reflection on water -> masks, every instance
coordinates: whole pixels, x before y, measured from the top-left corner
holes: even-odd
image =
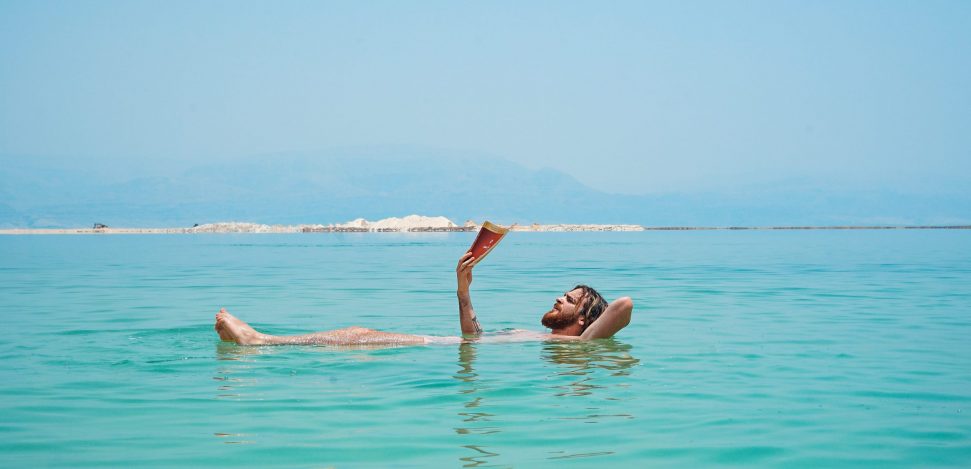
[[[504,445],[522,429],[522,423],[541,415],[547,416],[529,424],[544,451],[538,457],[555,459],[595,458],[613,453],[614,448],[575,448],[556,442],[557,431],[573,431],[576,426],[591,423],[609,423],[618,419],[634,419],[627,407],[617,402],[626,400],[620,390],[628,388],[631,371],[641,361],[631,355],[632,346],[615,340],[557,341],[526,344],[486,344],[471,342],[458,344],[457,370],[443,378],[457,385],[442,390],[458,398],[458,406],[451,414],[459,418],[452,428],[460,462],[465,467],[501,464]],[[244,402],[264,398],[266,377],[260,373],[279,360],[279,355],[324,353],[355,370],[353,360],[384,361],[392,366],[398,360],[408,361],[411,351],[400,354],[371,353],[331,347],[248,347],[223,342],[216,344],[213,377],[215,384],[214,400]],[[213,428],[215,440],[227,444],[246,444],[260,439],[231,419],[232,424]],[[509,361],[501,360],[501,356],[509,353],[520,355]],[[414,348],[414,354],[434,353],[422,348]],[[507,367],[529,366],[529,373]],[[479,357],[480,350],[496,356]],[[521,378],[511,380],[514,385],[510,387],[510,373]],[[501,367],[493,368],[497,358]]]
[[[474,451],[474,456],[465,456],[458,459],[463,462],[463,467],[476,467],[485,464],[489,461],[489,458],[493,458],[498,456],[500,454],[489,451],[482,446],[472,445],[462,445],[462,447]]]
[[[591,423],[612,418],[634,419],[632,414],[604,414],[592,399],[599,390],[628,385],[625,381],[615,382],[614,378],[629,376],[631,368],[641,362],[630,354],[631,345],[611,339],[590,341],[551,341],[543,343],[541,351],[544,360],[555,365],[551,377],[569,377],[569,383],[550,386],[552,398],[581,397],[586,399],[583,407],[589,414],[581,416],[566,416],[561,418]],[[479,344],[471,341],[458,345],[458,369],[453,377],[461,383],[458,393],[465,398],[462,407],[457,413],[461,423],[454,431],[460,435],[485,435],[502,432],[501,426],[488,422],[503,421],[503,416],[483,411],[487,399],[481,395],[483,390],[475,365]],[[473,453],[459,458],[465,468],[484,465],[501,455],[483,444],[460,445]],[[568,453],[564,451],[552,451],[548,459],[569,459],[610,455],[611,451],[576,453]],[[613,400],[610,393],[606,391],[604,399]],[[611,382],[604,381],[604,377],[609,377]]]
[[[244,397],[244,389],[255,384],[256,380],[252,378],[241,378],[237,375],[246,374],[251,370],[252,356],[262,354],[262,347],[243,347],[226,342],[217,342],[216,355],[218,362],[213,378],[217,383],[215,399],[220,400],[238,400]],[[243,433],[227,432],[213,432],[214,436],[224,444],[251,444],[254,442],[245,438],[249,436]]]
[[[261,347],[241,346],[227,342],[218,342],[216,348],[217,366],[215,380],[227,380],[229,376],[251,370],[256,356],[272,353],[272,349],[265,347]]]
[[[252,356],[263,353],[259,347],[242,347],[221,341],[217,346],[216,351],[218,363],[213,379],[218,382],[216,399],[228,399],[237,400],[242,397],[242,389],[255,383],[255,379],[238,377],[238,375],[247,373],[251,370]]]
[[[558,418],[586,424],[595,424],[618,419],[635,419],[634,415],[626,412],[614,413],[607,409],[617,410],[616,404],[604,402],[618,400],[616,389],[609,388],[627,387],[629,382],[626,378],[619,381],[615,379],[630,376],[631,368],[641,362],[630,354],[631,345],[611,339],[591,341],[553,342],[544,343],[542,353],[545,360],[558,366],[554,368],[553,377],[567,378],[566,383],[553,385],[551,389],[555,390],[554,396],[558,398],[581,399],[582,406],[572,406],[573,409],[582,409],[582,413],[575,415],[564,415]],[[615,451],[585,451],[575,452],[576,448],[571,448],[571,451],[552,451],[547,458],[553,460],[588,458],[611,455]]]
[[[559,391],[555,396],[586,396],[606,387],[596,381],[595,374],[601,370],[608,370],[610,376],[620,377],[629,375],[631,367],[639,363],[638,359],[630,355],[631,345],[619,342],[612,338],[592,341],[554,341],[543,343],[543,357],[546,361],[562,366],[555,374],[559,376],[569,376],[577,378],[566,385],[555,386]]]
[[[221,361],[228,360],[234,361],[239,360],[245,360],[249,356],[261,354],[265,352],[266,347],[240,346],[230,342],[218,341],[216,348],[216,353],[217,359]]]
[[[484,402],[484,397],[474,395],[480,392],[478,381],[479,376],[474,368],[478,345],[474,342],[464,342],[457,347],[459,352],[458,363],[459,368],[453,377],[465,385],[459,388],[458,394],[468,396],[468,400],[463,403],[463,408],[457,413],[461,420],[460,426],[455,428],[456,433],[460,435],[467,435],[476,434],[480,435],[496,433],[500,432],[500,427],[492,425],[483,425],[483,422],[491,422],[494,415],[486,412],[477,411]],[[464,467],[476,467],[487,463],[489,459],[500,455],[480,445],[469,444],[461,446],[472,451],[472,455],[459,458]]]

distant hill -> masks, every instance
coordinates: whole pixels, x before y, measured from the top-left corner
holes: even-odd
[[[173,176],[142,176],[119,181],[97,176],[90,172],[23,165],[5,168],[0,174],[0,227],[86,227],[96,222],[114,226],[182,226],[219,221],[248,221],[271,224],[326,223],[342,222],[360,217],[374,219],[411,214],[443,215],[460,224],[467,219],[489,219],[502,223],[630,223],[651,226],[935,224],[971,224],[971,196],[954,194],[924,195],[854,191],[820,191],[808,182],[788,183],[727,193],[663,194],[638,196],[618,195],[584,185],[569,175],[552,169],[531,170],[502,159],[418,151],[346,151],[324,155],[302,154],[267,155],[242,161],[199,166]]]

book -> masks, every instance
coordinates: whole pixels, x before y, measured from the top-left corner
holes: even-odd
[[[478,234],[469,250],[473,255],[474,259],[471,265],[473,266],[485,258],[488,253],[496,246],[507,233],[508,229],[494,224],[486,220],[481,227]]]

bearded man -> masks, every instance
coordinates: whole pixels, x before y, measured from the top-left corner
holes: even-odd
[[[215,328],[221,339],[243,345],[323,345],[378,346],[417,345],[441,343],[460,343],[464,341],[499,342],[534,340],[586,340],[610,337],[629,324],[633,308],[633,301],[628,297],[621,297],[608,304],[597,291],[587,285],[578,285],[555,300],[552,308],[542,316],[541,323],[551,331],[546,333],[518,330],[484,335],[471,302],[470,289],[475,258],[467,251],[459,260],[456,270],[460,325],[463,336],[426,336],[387,332],[359,327],[355,327],[290,336],[277,336],[261,333],[223,309],[216,314]]]

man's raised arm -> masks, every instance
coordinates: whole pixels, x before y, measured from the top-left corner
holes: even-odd
[[[633,303],[630,297],[622,297],[609,304],[600,317],[593,322],[581,335],[581,339],[586,339],[609,338],[629,324],[633,308]]]
[[[467,252],[460,258],[456,269],[457,281],[457,293],[459,308],[461,330],[463,335],[478,335],[482,333],[482,329],[478,322],[472,306],[469,289],[472,279],[472,263],[474,259],[471,252]]]

